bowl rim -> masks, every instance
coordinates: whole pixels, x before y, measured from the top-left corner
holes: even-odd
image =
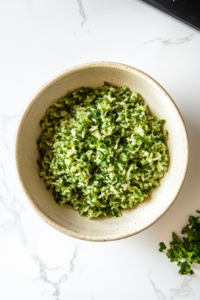
[[[17,127],[15,132],[14,141],[14,148],[13,155],[14,160],[15,172],[23,193],[24,194],[36,213],[41,217],[41,219],[55,229],[71,237],[83,240],[90,241],[98,242],[111,241],[123,239],[139,233],[143,231],[148,228],[156,222],[165,214],[175,201],[180,191],[186,176],[188,166],[189,154],[189,148],[188,135],[186,127],[182,116],[177,106],[171,97],[167,92],[157,81],[147,74],[140,70],[128,65],[120,63],[107,61],[95,61],[77,65],[73,67],[67,69],[61,72],[49,80],[38,89],[33,95],[24,108],[18,121]],[[97,236],[85,235],[81,233],[68,229],[51,218],[41,211],[27,191],[20,174],[20,167],[17,155],[19,146],[19,136],[22,129],[23,121],[24,121],[29,110],[40,95],[54,83],[55,83],[66,76],[74,73],[79,71],[98,67],[111,68],[123,70],[128,70],[132,72],[136,73],[148,80],[163,92],[167,97],[176,111],[179,119],[184,130],[183,131],[185,143],[185,154],[184,167],[181,179],[175,195],[173,200],[159,216],[149,224],[141,229],[134,232],[127,233],[123,234],[114,234],[109,237]]]

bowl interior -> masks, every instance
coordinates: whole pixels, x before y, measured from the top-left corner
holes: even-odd
[[[184,179],[187,167],[188,155],[188,149],[187,136],[182,119],[175,105],[167,93],[152,79],[145,74],[133,68],[113,63],[92,63],[94,64],[83,65],[66,71],[48,83],[36,94],[28,105],[20,121],[16,138],[16,163],[18,175],[24,191],[31,203],[42,218],[52,226],[64,233],[78,238],[97,241],[112,240],[122,238],[139,232],[153,223],[168,209],[175,199],[180,189]],[[146,200],[132,209],[122,210],[122,217],[118,218],[100,218],[89,220],[85,217],[81,216],[68,205],[62,207],[55,203],[54,199],[51,192],[47,191],[43,179],[39,178],[38,173],[39,169],[36,161],[38,157],[37,145],[36,143],[41,133],[41,129],[39,123],[45,114],[47,108],[64,95],[78,87],[85,86],[95,87],[102,86],[105,81],[117,86],[121,86],[125,84],[133,91],[138,91],[149,106],[152,113],[158,117],[166,120],[165,128],[169,130],[169,137],[167,143],[169,148],[170,162],[169,169],[165,176],[161,181],[160,187],[156,188]]]

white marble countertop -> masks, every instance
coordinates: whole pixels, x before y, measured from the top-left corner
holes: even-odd
[[[192,28],[140,1],[134,0],[72,0],[5,0],[0,0],[0,90],[1,94],[0,109],[0,258],[0,300],[113,300],[139,300],[200,299],[200,265],[194,265],[195,274],[191,276],[179,276],[176,263],[172,264],[164,254],[158,252],[158,244],[162,241],[169,243],[172,231],[178,233],[187,222],[188,216],[200,208],[200,33]],[[77,240],[66,236],[50,227],[38,217],[27,202],[16,179],[13,164],[13,138],[19,116],[32,95],[40,86],[53,76],[69,67],[85,62],[102,60],[120,62],[133,66],[147,73],[159,82],[172,97],[183,115],[189,135],[190,149],[190,158],[187,176],[183,187],[175,203],[159,221],[143,232],[137,235],[120,241],[104,243],[95,243]]]

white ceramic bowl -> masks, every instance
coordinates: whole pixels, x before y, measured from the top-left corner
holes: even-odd
[[[104,62],[95,62],[74,67],[65,71],[54,78],[44,85],[33,97],[28,104],[19,122],[15,140],[15,160],[18,177],[23,190],[32,206],[42,219],[56,229],[70,236],[81,239],[93,241],[105,241],[121,239],[135,234],[143,230],[151,225],[161,217],[169,208],[175,200],[182,186],[186,173],[188,162],[188,142],[187,135],[183,120],[176,106],[171,98],[167,93],[157,82],[147,75],[140,71],[132,67],[116,63]],[[38,173],[39,169],[36,161],[38,157],[37,145],[36,143],[41,133],[41,128],[39,123],[45,114],[47,108],[60,98],[76,88],[83,86],[98,87],[103,85],[105,81],[117,86],[127,85],[132,91],[136,91],[140,93],[144,100],[149,106],[152,113],[158,117],[166,120],[166,127],[169,132],[169,137],[167,143],[169,148],[170,162],[169,169],[165,176],[161,181],[160,187],[156,188],[144,202],[137,205],[133,209],[122,210],[122,217],[116,218],[112,217],[104,218],[105,217],[89,220],[85,217],[81,216],[68,205],[64,206],[59,206],[55,202],[51,192],[47,191],[43,180],[39,178]]]

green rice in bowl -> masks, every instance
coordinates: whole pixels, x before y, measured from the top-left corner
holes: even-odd
[[[167,130],[163,131],[162,125],[165,121],[152,115],[148,107],[137,92],[131,92],[127,86],[115,87],[105,83],[104,86],[96,89],[87,87],[81,87],[68,94],[48,108],[46,114],[40,123],[43,131],[38,143],[40,175],[47,185],[47,189],[52,190],[56,202],[61,205],[69,204],[82,215],[92,218],[103,216],[121,216],[121,209],[131,208],[136,204],[142,202],[148,195],[150,191],[159,185],[159,181],[166,173],[169,161],[168,149],[165,143],[165,138],[168,134]]]

